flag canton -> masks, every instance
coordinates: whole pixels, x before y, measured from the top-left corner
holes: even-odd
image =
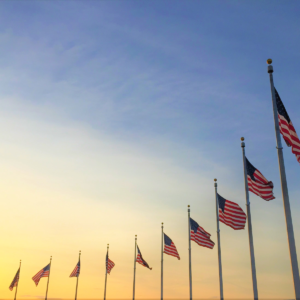
[[[179,259],[180,261],[180,257],[178,253],[175,245],[171,239],[164,233],[164,244],[165,242],[163,253],[173,256]]]
[[[44,267],[43,271],[45,272],[50,270],[50,264],[49,264],[45,267]]]
[[[172,241],[164,232],[164,241],[165,245],[171,246],[172,242]]]
[[[225,205],[226,200],[218,194],[217,193],[218,199],[219,207],[224,213]]]
[[[196,232],[197,234],[198,227],[199,229],[199,224],[191,218],[190,217],[191,230],[193,230],[195,234]]]
[[[78,274],[80,271],[80,260],[77,265],[77,269],[78,267],[77,272]]]
[[[141,253],[138,246],[137,247],[138,254],[142,255],[141,254]]]
[[[288,123],[290,123],[290,119],[288,114],[284,106],[276,89],[275,90],[275,94],[277,109],[278,113],[284,117]]]
[[[245,156],[246,162],[247,175],[249,175],[250,176],[252,180],[256,181],[254,175],[254,174],[256,170],[256,169],[249,161]]]

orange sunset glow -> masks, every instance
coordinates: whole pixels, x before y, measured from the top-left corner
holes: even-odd
[[[270,74],[266,60],[271,57],[275,85],[295,130],[300,134],[299,75],[299,2],[268,1],[262,2],[214,1],[117,1],[45,1],[26,0],[22,1],[1,1],[0,6],[0,180],[1,184],[0,235],[0,300],[26,300],[45,299],[48,281],[47,300],[74,299],[78,279],[77,300],[104,299],[107,245],[109,244],[109,259],[115,264],[107,276],[106,300],[133,299],[135,252],[135,234],[142,257],[150,267],[136,263],[135,299],[161,299],[161,260],[163,243],[161,227],[174,244],[181,259],[163,253],[163,299],[219,299],[220,295],[216,211],[215,178],[224,201],[236,203],[245,214],[242,228],[232,228],[220,220],[220,238],[224,299],[254,299],[251,268],[241,137],[244,137],[246,157],[265,176],[266,184],[275,197],[269,201],[250,191],[253,238],[259,299],[290,300],[295,298],[281,181],[278,165],[278,152],[274,128]],[[299,185],[300,167],[297,158],[281,136],[296,249],[300,250],[300,190]],[[189,232],[188,205],[190,205],[190,217],[211,236],[207,237],[209,248],[191,240],[192,298],[190,294],[189,263]],[[50,263],[51,258],[50,277],[42,277],[37,286],[31,278]],[[9,289],[22,260],[18,284]],[[79,260],[80,251],[80,272],[70,276]]]

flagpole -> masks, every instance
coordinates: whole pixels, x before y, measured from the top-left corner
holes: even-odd
[[[188,228],[189,244],[189,250],[188,248],[189,252],[189,279],[190,295],[190,300],[192,300],[192,275],[191,258],[191,242],[190,227],[191,229],[190,220],[190,205],[188,205]]]
[[[162,229],[162,233],[161,246],[161,300],[163,300],[163,243],[164,245],[163,237],[164,233],[163,228],[164,228],[163,226],[163,222],[161,228]]]
[[[75,300],[77,300],[77,295],[78,285],[79,275],[78,273],[76,285]],[[80,261],[81,251],[79,251],[79,263]]]
[[[107,279],[107,261],[109,250],[109,244],[107,244],[107,253],[105,267],[106,265],[105,279],[105,283],[104,296],[104,300],[106,299],[106,293]]]
[[[16,300],[18,285],[20,277],[21,262],[21,261],[20,259],[19,272],[19,276],[16,287],[14,300]]]
[[[134,272],[133,287],[133,300],[135,299],[135,285],[136,269],[136,255],[137,239],[137,235],[135,235],[135,247],[134,262]]]
[[[271,65],[272,61],[271,59],[267,59],[268,67],[268,71],[270,79],[271,92],[272,98],[273,109],[277,147],[278,158],[280,174],[282,192],[286,223],[288,239],[289,248],[293,279],[294,285],[295,299],[300,300],[300,284],[299,271],[297,257],[293,226],[290,206],[285,168],[282,148],[278,118],[277,108],[275,95],[275,91],[273,79],[273,66]]]
[[[220,233],[219,222],[219,206],[217,192],[217,179],[214,179],[215,183],[214,184],[215,189],[216,205],[216,214],[217,232],[218,250],[218,256],[219,274],[219,279],[220,295],[220,299],[222,300],[224,299],[223,292],[223,283],[222,270],[221,251]]]
[[[47,300],[48,288],[49,284],[50,274],[51,268],[52,256],[50,256],[50,260],[49,273],[47,283],[46,293],[45,300]]]
[[[253,237],[252,228],[251,213],[250,209],[249,192],[248,185],[247,172],[245,156],[245,144],[243,136],[241,139],[242,143],[241,144],[243,156],[244,177],[245,189],[246,200],[248,228],[249,243],[251,264],[252,278],[253,290],[254,300],[258,300],[258,292],[257,285],[256,268],[255,259],[254,248]]]

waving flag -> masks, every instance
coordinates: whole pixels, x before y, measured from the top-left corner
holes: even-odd
[[[50,272],[50,262],[48,265],[41,270],[32,278],[36,285],[37,286],[39,282],[42,277],[48,277]]]
[[[284,106],[276,89],[275,90],[275,95],[277,107],[279,125],[280,129],[280,131],[288,147],[291,147],[293,155],[294,153],[295,155],[297,160],[300,164],[300,141],[298,137],[294,127]]]
[[[79,277],[80,273],[80,259],[72,272],[69,277]]]
[[[106,270],[109,275],[112,269],[115,265],[113,261],[109,259],[108,255],[108,251],[106,257]]]
[[[248,182],[248,186],[249,190],[258,196],[267,201],[275,199],[273,195],[273,182],[269,181],[262,175],[260,171],[255,168],[249,161],[246,157],[246,162],[247,176]]]
[[[214,249],[213,248],[215,244],[210,238],[211,235],[207,232],[195,221],[191,218],[190,219],[190,226],[191,226],[190,230],[191,236],[191,240],[196,242],[198,245],[212,249]]]
[[[235,230],[237,230],[244,229],[246,221],[246,215],[238,204],[228,200],[226,200],[218,194],[219,212],[219,220],[223,223],[229,226]]]
[[[14,287],[16,287],[18,283],[20,274],[20,268],[19,268],[10,286],[9,287],[10,290],[12,291]]]
[[[153,269],[149,267],[148,263],[144,260],[138,246],[137,247],[138,252],[137,256],[136,261],[137,262],[145,267],[149,268],[151,270]]]
[[[180,259],[180,257],[178,253],[175,245],[171,239],[164,233],[164,253],[178,258],[179,261]]]

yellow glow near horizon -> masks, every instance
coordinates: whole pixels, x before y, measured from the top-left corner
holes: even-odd
[[[187,204],[191,204],[191,216],[212,234],[212,238],[216,243],[213,177],[208,169],[201,174],[179,167],[166,156],[158,156],[140,149],[138,145],[131,145],[111,139],[79,124],[66,125],[49,123],[33,117],[0,115],[2,142],[0,161],[1,165],[0,174],[2,202],[1,215],[0,299],[12,299],[14,292],[10,292],[8,288],[18,268],[18,262],[23,259],[17,299],[44,298],[47,279],[42,278],[37,288],[31,277],[48,264],[50,256],[53,256],[48,298],[74,298],[76,279],[68,277],[78,261],[78,251],[82,250],[78,295],[78,299],[103,298],[106,245],[110,243],[110,257],[116,264],[108,278],[107,299],[128,299],[132,297],[134,235],[138,234],[138,244],[146,261],[153,267],[151,271],[137,264],[136,298],[158,299],[160,294],[160,258],[161,224],[163,220],[165,232],[173,239],[182,260],[164,255],[164,298],[186,298],[188,294],[188,275]],[[259,291],[262,298],[278,298],[292,295],[291,278],[282,207],[273,205],[271,210],[268,202],[256,200],[253,212]],[[247,231],[235,231],[221,224],[222,253],[224,277],[224,291],[227,298],[251,298],[252,291]],[[218,298],[218,270],[216,249],[212,250],[200,247],[193,243],[192,248],[193,293],[195,298]],[[223,191],[232,195],[232,200],[240,199],[240,195],[223,187]],[[226,175],[221,168],[218,174],[219,187]],[[296,219],[295,226],[299,223]]]

